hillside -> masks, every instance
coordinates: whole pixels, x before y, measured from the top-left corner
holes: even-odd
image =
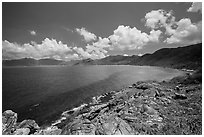
[[[151,54],[146,54],[140,57],[135,55],[131,56],[124,56],[120,55],[112,56],[108,56],[108,57],[96,60],[87,59],[76,63],[75,65],[141,65],[160,66],[165,67],[180,68],[178,69],[184,68],[191,69],[195,69],[201,66],[202,64],[202,43],[197,44],[183,47],[173,48],[165,48],[158,50],[155,52]]]
[[[3,60],[2,62],[2,66],[32,66],[37,65],[37,60],[30,58],[23,58],[23,59],[9,60]]]
[[[152,54],[146,54],[135,60],[130,63],[132,65],[147,65],[160,66],[176,68],[182,68],[195,69],[198,67],[202,66],[202,43],[197,44],[184,47],[172,48],[167,48],[161,49],[157,51]]]
[[[24,59],[10,60],[3,60],[2,63],[3,66],[31,66],[46,65],[59,65],[64,64],[62,63],[66,61],[51,59],[42,59],[38,60],[30,58],[22,58]]]
[[[75,65],[143,65],[158,66],[176,68],[183,69],[181,68],[191,69],[195,69],[202,66],[202,43],[198,44],[183,47],[173,48],[165,48],[158,50],[155,52],[151,54],[146,54],[142,56],[133,55],[131,56],[124,56],[120,55],[110,56],[100,59],[92,60],[94,59],[87,58],[89,59],[79,60],[66,61],[51,59],[44,59],[36,60],[31,58],[27,58],[15,60],[3,60],[2,65],[5,66],[27,66],[48,65],[66,65],[70,66]]]

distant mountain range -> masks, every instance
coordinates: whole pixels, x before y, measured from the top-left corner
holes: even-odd
[[[200,44],[196,44],[188,46],[175,48],[165,48],[158,50],[155,52],[151,54],[146,54],[142,56],[133,55],[131,56],[121,56],[123,55],[109,56],[101,59],[91,60],[93,59],[76,60],[70,61],[66,61],[51,59],[44,59],[36,60],[31,58],[27,58],[15,60],[3,60],[2,65],[5,66],[27,66],[48,65],[71,65],[69,66],[76,65],[143,65],[158,66],[176,68],[182,68],[195,69],[202,66],[202,43],[198,43]]]
[[[146,54],[142,56],[135,56],[137,55],[129,56],[125,56],[119,55],[113,56],[109,56],[105,58],[101,59],[95,60],[88,59],[77,62],[75,65],[141,65],[158,66],[176,68],[180,68],[195,69],[202,66],[202,43],[197,44],[183,47],[173,48],[165,48],[158,50],[155,52],[151,54]]]
[[[63,63],[64,61],[52,59],[42,59],[38,60],[30,58],[22,58],[24,59],[10,60],[3,60],[2,65],[5,66],[31,66],[46,65],[59,65]]]

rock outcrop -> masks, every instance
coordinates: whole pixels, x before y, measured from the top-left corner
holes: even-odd
[[[17,118],[17,113],[12,112],[14,111],[8,110],[4,112],[3,111],[2,118],[2,133],[5,134],[12,134],[14,132],[16,124]]]
[[[34,120],[25,120],[19,123],[17,123],[17,113],[16,113],[11,110],[6,110],[2,115],[2,134],[5,135],[32,135],[30,134],[39,135],[57,135],[61,133],[61,129],[58,129],[56,126],[50,127],[46,129],[41,129],[38,125]]]
[[[39,135],[57,135],[61,134],[74,135],[145,135],[162,135],[166,134],[170,135],[191,134],[202,134],[202,96],[201,83],[190,83],[186,84],[186,76],[185,78],[185,83],[182,83],[180,78],[179,80],[174,79],[169,82],[158,82],[154,81],[138,82],[127,88],[119,91],[112,91],[96,97],[93,97],[93,101],[87,104],[63,113],[63,120],[59,123],[53,125],[44,129],[40,128],[33,120],[25,120],[19,123],[16,123],[18,115],[10,110],[5,111],[2,118],[3,123],[2,128],[4,134],[26,135],[30,134]]]

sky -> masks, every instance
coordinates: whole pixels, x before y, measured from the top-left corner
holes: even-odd
[[[136,55],[140,56],[147,53],[152,53],[161,48],[171,48],[189,45],[202,42],[202,3],[198,2],[193,3],[187,2],[183,3],[173,2],[168,3],[150,2],[141,3],[139,2],[128,3],[120,2],[115,2],[111,3],[107,2],[100,3],[98,2],[94,3],[88,2],[84,3],[80,2],[74,3],[68,2],[64,3],[60,2],[50,3],[25,3],[3,2],[2,5],[2,59],[9,59],[32,58],[38,59],[47,58],[52,58],[66,61],[90,58],[93,59],[98,59],[113,55],[122,55],[127,56]]]

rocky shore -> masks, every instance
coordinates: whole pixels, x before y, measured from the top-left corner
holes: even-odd
[[[43,128],[38,126],[38,124],[33,120],[25,120],[21,122],[17,122],[17,113],[10,110],[3,112],[2,117],[2,134],[23,135],[28,135],[32,134],[37,135],[57,135],[61,134],[74,135],[148,135],[198,135],[202,135],[202,72],[199,71],[191,72],[184,76],[171,79],[173,80],[160,82],[154,81],[139,81],[128,87],[118,91],[112,91],[99,96],[93,97],[92,102],[84,104],[77,108],[64,112],[61,119],[49,127]]]

